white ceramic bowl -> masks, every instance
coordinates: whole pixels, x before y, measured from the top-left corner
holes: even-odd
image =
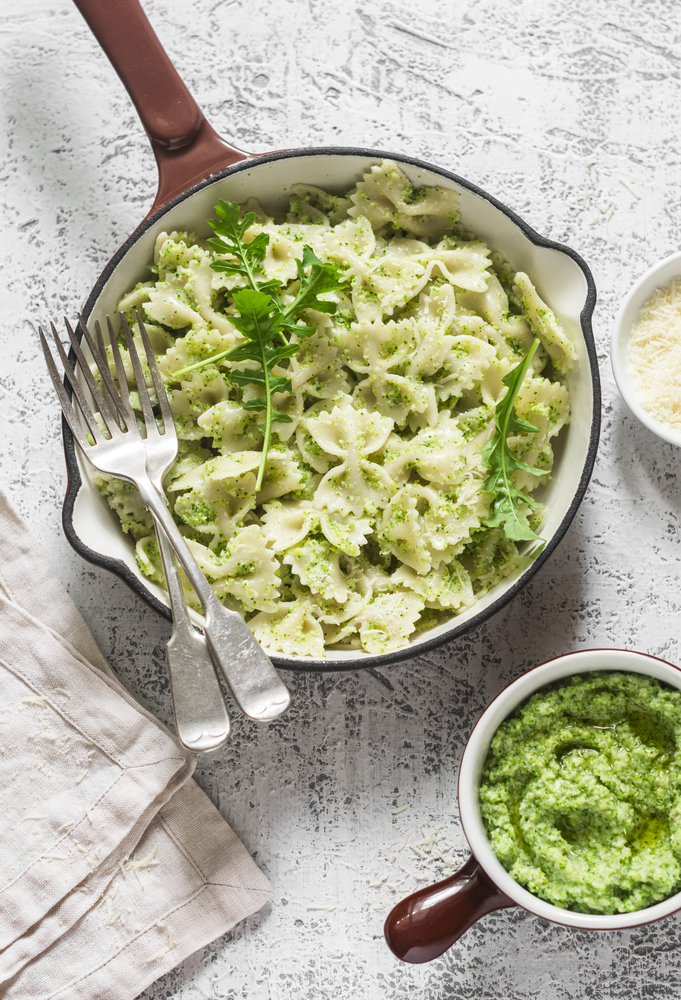
[[[636,673],[655,678],[681,691],[681,669],[665,661],[637,652],[613,649],[595,649],[568,654],[548,661],[522,675],[497,696],[477,722],[465,747],[459,771],[458,798],[461,823],[472,854],[460,870],[445,880],[421,889],[399,902],[388,915],[384,930],[387,943],[397,957],[412,964],[427,962],[445,953],[475,921],[493,910],[518,906],[549,921],[570,927],[591,930],[617,930],[654,922],[681,909],[681,891],[648,908],[628,913],[609,915],[581,913],[556,906],[535,896],[514,880],[499,861],[488,840],[480,810],[479,789],[483,769],[492,739],[501,723],[533,694],[550,683],[578,674],[594,671],[618,671]]]
[[[663,660],[637,652],[613,649],[596,649],[567,654],[535,667],[512,683],[490,704],[473,729],[461,760],[458,791],[461,822],[467,840],[475,858],[494,884],[513,901],[536,915],[559,924],[593,930],[609,930],[626,928],[658,920],[681,909],[681,892],[643,910],[611,915],[586,914],[560,908],[537,897],[517,883],[498,860],[488,840],[480,812],[479,789],[483,766],[493,737],[500,724],[524,701],[545,685],[578,674],[593,671],[619,671],[636,673],[655,678],[681,691],[681,669]]]
[[[284,207],[293,182],[310,183],[341,194],[354,184],[372,165],[392,155],[415,185],[442,185],[459,191],[463,222],[492,248],[501,252],[514,269],[527,272],[575,345],[577,359],[567,381],[572,403],[572,421],[557,439],[555,468],[550,483],[534,494],[548,509],[539,532],[547,544],[531,566],[513,573],[463,614],[418,635],[403,650],[375,655],[356,649],[331,650],[323,660],[268,651],[277,665],[300,670],[338,670],[385,665],[429,650],[479,625],[507,603],[551,555],[566,531],[584,495],[596,455],[600,423],[600,391],[597,359],[590,325],[596,294],[588,268],[574,251],[545,239],[494,198],[453,173],[408,157],[366,150],[334,148],[287,152],[246,160],[191,188],[151,216],[116,254],[95,286],[83,313],[89,322],[113,313],[121,296],[138,281],[148,279],[156,237],[161,231],[190,230],[206,236],[216,200],[223,198],[241,202],[254,195],[272,213]],[[91,467],[76,450],[70,432],[65,428],[65,448],[70,481],[64,506],[63,525],[69,541],[83,557],[118,574],[154,609],[170,618],[166,593],[142,575],[135,561],[133,541],[121,531],[119,520],[93,484]]]
[[[649,269],[633,286],[623,301],[615,319],[611,342],[611,360],[614,376],[620,392],[630,410],[644,426],[661,438],[681,448],[681,433],[664,425],[640,405],[636,395],[630,372],[629,349],[631,328],[637,320],[641,309],[656,289],[666,285],[675,278],[681,276],[681,251],[659,262]]]

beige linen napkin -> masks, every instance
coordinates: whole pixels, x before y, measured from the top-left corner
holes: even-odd
[[[4,1000],[132,1000],[154,980],[263,905],[271,897],[271,888],[233,832],[191,778],[195,760],[152,715],[142,708],[120,684],[100,654],[82,618],[32,541],[27,530],[0,492],[0,997]]]

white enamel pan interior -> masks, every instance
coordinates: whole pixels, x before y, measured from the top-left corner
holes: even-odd
[[[207,223],[219,198],[242,202],[253,196],[274,216],[283,211],[294,182],[316,185],[334,193],[343,193],[384,156],[396,159],[414,185],[442,185],[459,191],[463,222],[477,236],[504,255],[514,270],[527,271],[542,298],[551,306],[576,348],[577,359],[568,381],[572,411],[571,423],[562,431],[557,444],[555,469],[550,483],[534,493],[548,508],[540,533],[547,543],[538,558],[526,569],[502,581],[469,610],[444,624],[418,634],[405,649],[373,656],[360,650],[330,650],[324,660],[269,652],[277,666],[300,670],[342,670],[390,664],[432,649],[480,625],[506,604],[547,560],[566,531],[584,495],[596,455],[600,422],[600,388],[591,321],[597,295],[588,267],[573,250],[543,239],[509,210],[481,190],[453,174],[414,159],[368,150],[332,148],[274,154],[244,161],[196,185],[152,215],[115,255],[96,285],[83,313],[90,322],[115,312],[119,298],[139,281],[149,279],[155,241],[160,231],[189,230],[202,237],[211,233]],[[71,434],[65,426],[65,446],[70,482],[64,506],[64,527],[70,542],[84,558],[116,573],[152,608],[170,619],[166,593],[143,576],[135,561],[133,540],[122,532],[118,518],[94,486],[90,467],[76,451]]]

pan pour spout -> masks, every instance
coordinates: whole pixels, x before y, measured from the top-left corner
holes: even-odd
[[[125,86],[150,140],[157,164],[159,177],[157,194],[149,215],[200,181],[240,161],[248,159],[250,155],[222,139],[209,124],[163,48],[138,0],[73,0]]]

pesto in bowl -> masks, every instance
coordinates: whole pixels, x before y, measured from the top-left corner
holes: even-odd
[[[579,674],[541,689],[520,707],[497,729],[484,765],[479,794],[482,818],[491,847],[510,875],[533,894],[557,906],[584,913],[603,914],[626,913],[646,908],[676,893],[681,885],[681,692],[637,673],[599,672]]]

